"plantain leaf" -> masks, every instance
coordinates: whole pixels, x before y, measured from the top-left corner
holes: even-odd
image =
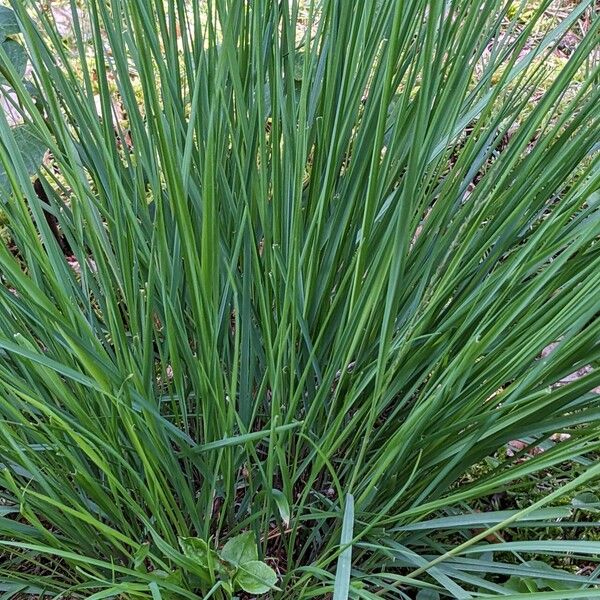
[[[274,570],[262,561],[255,560],[245,563],[240,569],[235,578],[235,582],[241,589],[250,594],[263,594],[274,588],[277,580],[277,576]]]
[[[221,559],[237,567],[241,566],[249,562],[258,560],[258,553],[254,533],[249,531],[234,537],[227,542],[219,554]]]

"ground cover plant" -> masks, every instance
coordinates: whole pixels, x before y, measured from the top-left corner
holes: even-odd
[[[44,2],[15,1],[0,11],[0,83],[15,120],[0,112],[0,189],[8,240],[0,246],[0,584],[4,597],[241,598],[596,598],[600,544],[597,533],[600,433],[600,352],[599,71],[594,59],[600,24],[589,1],[575,4],[538,33],[550,2],[399,0],[297,3],[291,0],[88,0],[70,3],[73,42],[68,45]],[[574,44],[564,44],[574,28],[584,31]],[[559,47],[564,58],[558,67],[550,61]]]

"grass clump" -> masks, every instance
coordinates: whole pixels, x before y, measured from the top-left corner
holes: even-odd
[[[561,536],[570,526],[587,527],[560,498],[597,484],[600,404],[598,289],[600,284],[598,132],[598,67],[589,64],[600,24],[595,18],[540,96],[545,60],[592,4],[583,1],[532,43],[531,35],[550,3],[544,1],[522,24],[523,7],[497,1],[292,2],[208,0],[86,0],[73,8],[74,53],[65,47],[55,24],[37,1],[11,3],[32,70],[27,86],[10,64],[3,70],[28,133],[49,152],[36,174],[44,201],[29,179],[28,149],[0,114],[0,156],[9,186],[3,193],[10,244],[0,246],[0,553],[0,586],[10,594],[145,598],[229,598],[242,590],[275,598],[476,598],[552,589],[556,581],[568,582],[570,599],[593,595],[599,542]],[[531,503],[478,513],[478,503],[570,464],[569,476]],[[570,559],[563,571],[539,567],[548,555]],[[504,530],[533,530],[528,539],[504,539]],[[511,440],[526,440],[524,453],[503,450]],[[583,368],[585,376],[561,386],[556,382]]]

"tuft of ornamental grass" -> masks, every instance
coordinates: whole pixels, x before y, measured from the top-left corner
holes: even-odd
[[[0,190],[11,243],[0,245],[0,590],[12,595],[106,598],[231,598],[223,564],[203,564],[237,536],[252,531],[260,559],[278,574],[271,598],[522,598],[596,598],[600,542],[587,538],[598,504],[592,492],[600,474],[600,368],[600,268],[599,69],[590,59],[597,43],[600,19],[588,15],[586,32],[545,90],[546,60],[593,3],[585,0],[543,36],[530,36],[550,3],[543,0],[522,19],[525,4],[488,0],[297,1],[293,0],[93,0],[73,1],[72,52],[42,2],[13,0],[17,42],[26,47],[31,73],[27,82],[3,49],[0,64],[27,137],[0,113],[0,158],[6,183]],[[491,498],[558,472],[561,485],[523,505],[476,513],[475,506],[494,507]],[[31,184],[28,143],[49,151],[35,176],[48,201]],[[503,450],[511,440],[524,440],[526,447],[510,456]],[[581,368],[588,374],[564,386],[556,383]],[[561,499],[588,490],[574,507]],[[184,538],[197,538],[195,559]]]

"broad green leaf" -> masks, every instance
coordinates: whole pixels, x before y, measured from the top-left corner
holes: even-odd
[[[26,169],[27,175],[31,176],[35,174],[41,165],[44,156],[48,146],[42,142],[35,134],[33,134],[30,127],[26,125],[22,125],[13,129],[12,133],[16,145],[20,153]],[[0,161],[0,199],[5,201],[10,192],[10,185],[4,165]]]
[[[177,585],[181,585],[183,581],[183,577],[181,569],[176,569],[169,572],[159,569],[158,570],[152,571],[152,575],[160,578],[160,579]]]
[[[234,582],[241,589],[250,594],[263,594],[274,588],[277,581],[277,576],[274,570],[262,561],[255,560],[246,563],[241,567],[236,575]]]
[[[179,543],[184,555],[198,563],[202,567],[208,570],[215,560],[216,554],[204,539],[195,537],[179,537]]]
[[[530,561],[526,561],[523,566],[530,567],[539,571],[542,573],[547,572],[550,578],[546,578],[541,575],[536,577],[534,581],[539,590],[549,589],[557,591],[562,590],[576,589],[579,587],[576,582],[562,581],[562,572],[543,561],[532,560]]]
[[[600,500],[597,495],[591,492],[581,492],[574,497],[571,502],[574,507],[580,510],[591,512],[600,512]]]
[[[525,583],[525,578],[520,577],[514,576],[509,577],[507,581],[504,582],[504,586],[507,590],[511,590],[513,592],[521,592],[525,593],[530,591],[531,588]],[[530,582],[533,582],[533,579],[530,579]]]
[[[26,49],[19,42],[9,39],[2,42],[1,43],[2,50],[6,53],[8,60],[17,73],[17,75],[21,78],[25,75],[28,59]],[[3,69],[8,69],[7,65],[0,60],[0,85],[8,82],[2,73]]]
[[[254,532],[248,531],[234,537],[230,539],[219,553],[221,559],[237,567],[243,565],[248,562],[258,560],[258,552]]]
[[[13,35],[19,33],[20,30],[16,16],[14,11],[9,8],[4,6],[0,6],[0,40],[8,36]]]
[[[530,578],[523,577],[517,576],[512,576],[503,584],[507,589],[515,592],[524,593],[534,592],[538,590],[537,584],[534,579]]]

